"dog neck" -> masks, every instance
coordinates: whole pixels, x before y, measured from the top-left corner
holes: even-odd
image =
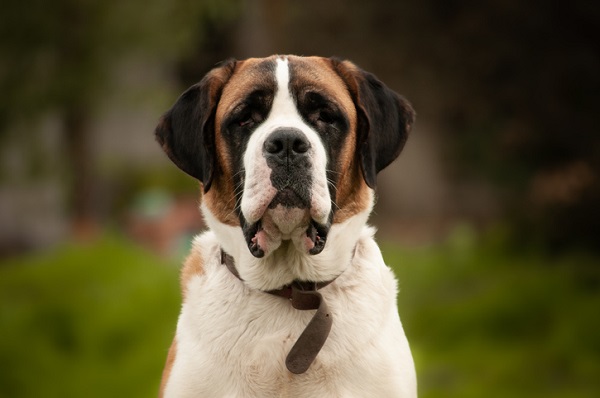
[[[341,223],[332,224],[328,236],[328,242],[322,252],[317,255],[312,255],[298,251],[291,245],[284,245],[264,258],[255,258],[249,251],[240,227],[225,224],[216,219],[207,207],[202,203],[202,209],[206,223],[216,236],[223,250],[233,258],[237,271],[247,286],[257,290],[266,291],[278,289],[286,285],[291,285],[295,280],[321,282],[332,280],[343,272],[350,266],[353,252],[362,230],[366,224],[370,212],[370,208],[351,217]]]
[[[325,282],[316,282],[296,281],[279,289],[266,291],[265,293],[281,297],[289,300],[293,308],[300,310],[317,310],[286,357],[286,367],[291,373],[300,374],[306,372],[322,348],[331,330],[333,318],[325,301],[318,291],[334,281],[338,277]],[[236,269],[233,257],[221,250],[221,261],[235,277],[243,281]]]
[[[296,289],[303,291],[315,291],[325,287],[334,281],[337,277],[337,276],[330,280],[322,282],[316,282],[295,280],[291,283],[283,286],[282,288],[263,291],[266,293],[292,300],[293,296],[293,290]],[[221,249],[221,263],[225,265],[232,274],[242,281],[244,281],[239,274],[236,267],[234,258]]]

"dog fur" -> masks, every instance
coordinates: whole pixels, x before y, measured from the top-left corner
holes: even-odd
[[[393,273],[385,264],[367,221],[373,206],[376,175],[400,154],[415,116],[409,103],[374,77],[348,61],[317,57],[276,56],[227,62],[209,72],[202,81],[188,89],[161,119],[155,133],[159,143],[176,166],[200,181],[202,189],[201,209],[209,230],[196,237],[181,274],[183,305],[163,375],[160,396],[170,397],[416,397],[416,377],[410,349],[401,324],[396,305],[397,283]],[[296,375],[286,369],[285,356],[312,317],[312,312],[293,309],[288,300],[265,292],[291,285],[294,281],[333,282],[319,290],[333,317],[332,329],[323,347],[306,372]],[[222,251],[234,259],[238,278],[222,262]]]

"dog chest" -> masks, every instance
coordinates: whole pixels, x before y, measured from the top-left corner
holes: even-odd
[[[179,323],[177,335],[178,352],[170,382],[172,386],[186,386],[185,391],[194,391],[194,396],[246,396],[250,397],[273,396],[384,396],[391,391],[400,391],[402,383],[413,383],[412,379],[402,380],[398,375],[411,369],[410,355],[399,320],[395,311],[395,282],[380,277],[391,276],[388,270],[375,266],[365,275],[361,276],[362,284],[358,285],[350,281],[357,275],[348,275],[337,285],[325,288],[323,293],[330,304],[334,319],[332,331],[322,350],[306,373],[294,376],[285,367],[285,357],[314,312],[294,310],[287,300],[247,288],[227,271],[217,265],[206,270],[208,274],[191,280]],[[369,279],[376,285],[370,286]],[[359,271],[367,267],[357,267]]]

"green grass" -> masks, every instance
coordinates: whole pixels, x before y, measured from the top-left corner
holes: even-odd
[[[568,397],[596,397],[600,391],[600,264],[598,257],[574,253],[554,258],[535,252],[510,252],[504,245],[476,238],[466,229],[457,231],[446,243],[426,248],[408,249],[382,244],[387,262],[394,267],[400,282],[399,309],[416,360],[421,398]],[[5,260],[0,265],[0,397],[156,397],[163,364],[174,330],[180,303],[177,264],[160,259],[118,237],[106,237],[86,246],[65,245],[51,252]]]
[[[460,230],[445,244],[431,248],[404,250],[390,247],[384,248],[384,255],[397,274],[400,282],[399,309],[415,358],[419,380],[420,398],[518,397],[598,397],[600,393],[600,259],[591,255],[573,254],[553,258],[537,253],[515,253],[490,241],[482,242],[469,234],[468,230]]]
[[[51,253],[29,256],[4,262],[0,267],[0,397],[12,398],[21,397],[149,397],[157,395],[161,371],[175,326],[179,305],[176,267],[158,259],[131,245],[112,238],[105,238],[88,246],[64,246]]]

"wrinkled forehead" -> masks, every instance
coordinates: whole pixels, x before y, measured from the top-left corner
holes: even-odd
[[[338,74],[333,70],[330,59],[318,57],[301,57],[289,56],[290,82],[290,90],[296,94],[308,91],[317,92],[333,102],[337,102],[341,107],[347,111],[353,110],[354,106],[346,84]]]
[[[296,100],[299,95],[308,91],[317,92],[333,102],[338,103],[341,109],[345,110],[352,121],[355,114],[354,104],[345,83],[333,69],[329,60],[321,57],[274,56],[267,58],[255,58],[239,61],[233,74],[223,89],[217,110],[216,118],[217,122],[230,112],[252,93],[259,91],[270,96],[274,96],[277,90],[284,89],[289,91]],[[289,71],[289,80],[286,87],[280,87],[282,83],[277,81],[277,68],[287,67]]]
[[[273,94],[277,86],[275,71],[276,71],[276,59],[273,57],[265,59],[250,59],[243,61],[237,61],[234,73],[224,87],[222,92],[221,97],[217,111],[217,120],[221,116],[228,113],[246,98],[250,94],[258,90],[263,91],[267,94]]]

